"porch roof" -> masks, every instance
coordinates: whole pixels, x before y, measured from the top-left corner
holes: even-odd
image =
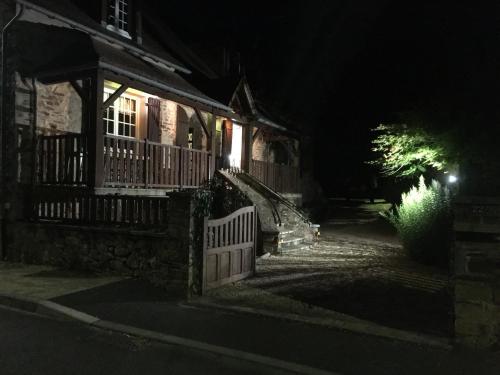
[[[19,61],[19,69],[22,74],[35,77],[47,82],[66,80],[73,75],[73,79],[79,72],[100,68],[139,83],[143,86],[150,87],[156,95],[159,91],[196,102],[210,108],[214,108],[229,116],[233,116],[234,112],[230,107],[219,102],[204,94],[175,72],[118,47],[79,31],[59,27],[20,21],[14,28],[17,38],[17,54]],[[37,35],[37,42],[33,44],[33,35]],[[29,50],[26,46],[30,46]]]
[[[136,42],[109,30],[105,28],[71,0],[15,0],[19,3],[23,5],[29,10],[33,10],[51,18],[54,18],[60,21],[69,23],[73,27],[81,31],[85,31],[89,34],[113,41],[128,49],[136,51],[168,65],[175,69],[187,73],[191,72],[178,60],[162,48],[155,44],[150,35],[144,34],[142,45]],[[27,18],[26,12],[20,19]]]

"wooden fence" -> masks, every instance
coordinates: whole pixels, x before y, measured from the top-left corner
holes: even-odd
[[[275,191],[283,193],[296,193],[300,192],[300,172],[298,167],[295,167],[255,160],[252,160],[252,162],[250,174]]]
[[[156,188],[169,188],[178,187],[185,188],[198,187],[209,178],[210,153],[205,151],[190,149],[130,138],[104,135],[104,157],[103,170],[105,187]],[[88,156],[86,138],[80,134],[63,134],[65,135],[39,136],[37,155],[38,163],[37,175],[39,184],[48,185],[83,186],[87,185],[87,172]]]
[[[120,196],[116,195],[96,195],[83,191],[54,191],[39,191],[35,193],[33,217],[36,220],[46,220],[76,224],[106,224],[136,226],[166,226],[168,213],[169,197]]]
[[[39,184],[66,185],[85,185],[87,182],[87,155],[86,138],[80,134],[71,134],[44,136],[38,138],[37,156],[38,162],[37,179]]]
[[[231,282],[237,281],[254,274],[255,268],[257,213],[255,206],[250,206],[242,208],[223,218],[212,220],[205,218],[204,223],[203,260],[203,291]]]
[[[104,170],[105,186],[122,187],[141,187],[145,188],[158,187],[197,187],[209,178],[209,170],[210,154],[204,151],[185,148],[142,140],[106,135],[104,139]]]

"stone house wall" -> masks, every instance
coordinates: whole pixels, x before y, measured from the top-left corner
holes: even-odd
[[[194,225],[192,217],[192,201],[190,193],[175,193],[170,197],[169,212],[169,221],[166,228],[153,230],[136,230],[129,228],[119,228],[92,226],[80,226],[51,223],[16,222],[9,225],[7,255],[8,261],[53,265],[62,268],[139,277],[149,280],[158,285],[176,289],[179,293],[190,294],[193,290],[194,276],[200,273],[192,270],[195,250],[192,243]]]
[[[193,109],[189,107],[181,105],[169,100],[161,100],[161,140],[163,144],[176,145],[176,139],[180,126],[187,128],[192,127],[194,132],[193,147],[196,149],[207,150],[207,139],[195,113]],[[179,116],[179,111],[186,115],[184,116]],[[205,121],[207,121],[207,117],[205,113]]]
[[[165,144],[171,145],[175,144],[176,135],[177,113],[177,105],[175,102],[167,100],[161,100],[161,142]]]
[[[82,106],[80,97],[68,82],[46,85],[38,81],[36,82],[37,132],[40,134],[51,135],[69,132],[74,133],[80,133],[82,121]],[[31,117],[30,109],[32,104],[31,99],[33,93],[33,89],[31,80],[23,80],[19,74],[16,74],[16,124],[21,125],[30,125]]]
[[[268,144],[265,140],[263,135],[260,131],[256,139],[254,140],[253,145],[252,152],[252,156],[254,160],[265,161],[267,161],[268,153]],[[258,128],[254,128],[254,134],[256,133],[257,129]]]
[[[272,145],[273,141],[271,141],[265,132],[259,132],[258,136],[254,141],[252,151],[253,159],[261,161],[265,161],[273,163],[277,162],[276,161],[276,156],[272,149]],[[293,155],[288,154],[288,160],[292,166],[299,166],[299,156],[298,152],[299,146],[299,141],[292,138],[288,138],[287,142],[291,148],[297,151],[297,154],[292,156]],[[254,135],[256,132],[258,128],[254,128]]]

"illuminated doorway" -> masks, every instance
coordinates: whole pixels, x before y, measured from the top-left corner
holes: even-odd
[[[231,154],[229,155],[230,167],[241,169],[241,161],[242,151],[243,135],[242,126],[234,124],[233,127],[232,139],[231,148]]]

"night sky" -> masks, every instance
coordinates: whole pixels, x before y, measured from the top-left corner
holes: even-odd
[[[433,127],[453,127],[457,121],[475,123],[478,127],[496,126],[499,121],[500,63],[500,5],[496,2],[446,2],[442,1],[412,2],[383,0],[282,2],[263,1],[241,2],[198,1],[174,1],[174,8],[164,12],[166,22],[179,37],[192,46],[223,46],[241,54],[242,63],[257,96],[271,109],[277,110],[299,126],[302,132],[313,136],[315,173],[327,192],[332,193],[348,178],[355,182],[365,180],[367,168],[363,161],[370,157],[370,129],[384,122],[400,121],[402,114],[411,111],[420,113]]]

